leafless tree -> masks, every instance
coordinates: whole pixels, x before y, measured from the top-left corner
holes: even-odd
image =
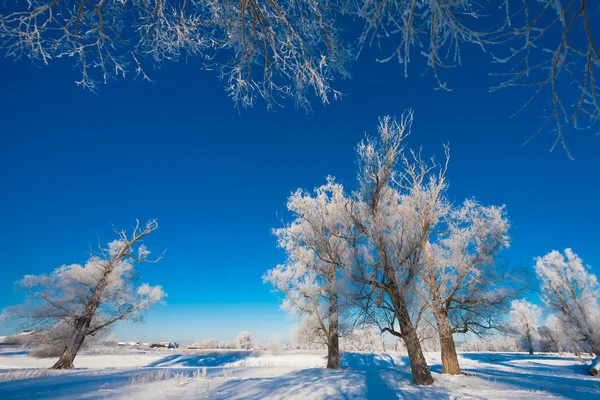
[[[26,326],[37,329],[62,327],[68,331],[60,358],[52,367],[56,369],[73,368],[73,362],[86,337],[93,336],[120,320],[140,320],[142,313],[163,300],[165,294],[160,286],[150,286],[145,283],[135,287],[135,263],[156,262],[162,257],[152,260],[148,258],[150,251],[141,242],[143,238],[158,229],[158,224],[154,219],[142,226],[138,222],[131,235],[124,231],[117,231],[118,239],[109,243],[107,248],[99,247],[98,251],[91,252],[91,256],[85,265],[74,264],[62,266],[51,273],[36,276],[28,275],[18,282],[18,287],[27,293],[28,301],[25,305],[10,307],[4,310],[3,317],[18,320]]]

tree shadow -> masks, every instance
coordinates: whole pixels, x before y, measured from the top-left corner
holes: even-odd
[[[515,390],[544,391],[544,396],[551,395],[565,396],[576,399],[583,399],[600,398],[599,384],[598,379],[590,376],[584,365],[576,364],[559,365],[557,355],[535,355],[507,353],[462,353],[461,357],[480,362],[480,364],[470,368],[466,366],[463,370],[474,373],[478,376],[487,380],[500,381],[504,384],[511,385]],[[503,366],[500,368],[489,368],[489,364]]]
[[[427,398],[449,398],[450,394],[448,389],[437,386],[418,387],[412,383],[409,367],[403,363],[405,357],[399,356],[400,361],[389,355],[385,354],[351,353],[341,353],[342,370],[330,370],[323,368],[311,368],[294,371],[278,377],[256,378],[229,381],[220,386],[217,392],[212,394],[211,399],[238,399],[261,400],[266,397],[279,399],[294,398],[326,399],[331,400],[364,399],[371,400],[405,399],[416,400]]]
[[[384,353],[367,353],[343,352],[341,355],[341,364],[342,368],[347,368],[357,370],[369,370],[374,368],[379,369],[387,369],[399,367],[404,367],[408,365],[408,360],[407,356],[397,356],[400,362],[397,363],[392,355]]]
[[[22,351],[9,351],[0,353],[1,356],[8,356],[6,357],[12,356],[25,355],[29,354],[29,351],[24,350]]]
[[[151,363],[146,366],[149,367],[215,367],[242,360],[252,355],[250,352],[228,352],[226,353],[220,352],[197,355],[191,354],[173,354]]]

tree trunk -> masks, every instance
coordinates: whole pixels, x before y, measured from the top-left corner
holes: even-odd
[[[534,355],[533,345],[533,341],[530,329],[531,328],[527,327],[526,334],[526,336],[529,348],[529,353],[530,355]]]
[[[562,347],[560,343],[552,333],[550,336],[550,338],[559,355],[563,355],[563,351]]]
[[[413,380],[416,385],[431,385],[434,381],[423,354],[420,342],[415,328],[412,323],[408,309],[404,300],[396,298],[395,304],[396,312],[399,322],[400,329],[408,354]]]
[[[429,242],[427,240],[425,248],[425,252],[427,271],[427,278],[426,283],[431,297],[432,309],[438,329],[438,334],[441,348],[442,368],[443,374],[458,375],[462,374],[458,360],[453,334],[448,316],[448,311],[445,307],[440,295],[441,291],[432,256]]]
[[[72,338],[64,349],[63,353],[59,359],[51,368],[54,369],[72,369],[74,366],[74,360],[85,339],[85,336],[82,331],[76,330]]]
[[[101,301],[101,297],[107,285],[108,277],[113,270],[115,264],[112,262],[104,271],[84,309],[82,315],[76,320],[73,334],[71,338],[58,361],[53,365],[52,369],[70,369],[74,367],[73,362],[87,334],[92,321],[95,316],[98,307]]]
[[[595,344],[592,348],[592,352],[594,356],[599,357],[600,355],[600,344]]]
[[[333,290],[329,297],[329,315],[328,321],[329,325],[328,330],[328,354],[327,369],[340,369],[339,335],[338,334],[338,297],[333,288]]]
[[[459,363],[456,351],[455,343],[453,339],[453,335],[447,315],[442,312],[435,315],[435,316],[438,327],[438,333],[441,347],[442,369],[443,374],[456,375],[462,374]]]

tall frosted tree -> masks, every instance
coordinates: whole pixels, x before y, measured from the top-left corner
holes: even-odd
[[[73,362],[86,337],[93,336],[117,321],[126,320],[140,321],[143,313],[164,300],[166,295],[160,286],[151,286],[146,283],[136,285],[136,265],[141,263],[156,262],[161,258],[149,259],[150,252],[142,242],[143,238],[158,229],[158,223],[153,219],[142,226],[138,222],[131,235],[124,231],[117,231],[118,238],[92,254],[88,261],[83,265],[77,264],[65,265],[48,274],[36,275],[27,275],[16,284],[27,294],[27,303],[21,306],[8,307],[3,312],[3,317],[21,322],[25,326],[38,329],[50,329],[60,326],[66,336],[60,359],[53,365],[53,369],[66,369],[73,368]]]
[[[279,246],[287,252],[287,261],[266,273],[264,280],[271,283],[275,289],[285,294],[284,307],[297,314],[310,316],[318,325],[319,331],[326,340],[328,349],[327,368],[340,369],[339,340],[339,322],[343,284],[341,279],[343,271],[351,266],[353,258],[353,250],[350,245],[353,234],[353,225],[348,213],[349,202],[344,193],[342,185],[329,178],[327,184],[316,189],[314,195],[298,189],[288,200],[287,207],[294,216],[294,220],[282,228],[274,230]]]
[[[365,139],[358,147],[359,189],[355,196],[353,207],[353,215],[356,226],[361,233],[362,253],[359,258],[361,266],[355,274],[355,279],[363,283],[370,295],[369,306],[385,307],[393,318],[385,330],[403,340],[408,353],[413,381],[418,385],[429,385],[434,382],[422,350],[415,322],[411,316],[415,283],[419,272],[423,252],[431,226],[429,221],[440,217],[443,207],[437,200],[443,186],[443,171],[439,177],[429,176],[425,164],[420,162],[412,163],[402,154],[402,141],[410,130],[413,114],[409,111],[399,121],[388,117],[381,119],[378,137]]]
[[[564,255],[555,250],[542,257],[536,258],[535,270],[540,283],[541,295],[544,302],[561,320],[567,329],[574,335],[574,339],[584,350],[593,352],[600,357],[600,332],[598,328],[600,321],[599,301],[600,297],[600,286],[595,275],[590,272],[590,268],[583,263],[582,259],[570,249],[566,249]]]
[[[459,206],[450,205],[445,198],[439,198],[445,205],[442,218],[428,221],[432,226],[423,257],[423,269],[422,276],[428,291],[427,302],[435,319],[441,347],[442,369],[445,374],[461,374],[453,334],[484,331],[499,326],[497,320],[507,309],[514,290],[507,287],[508,280],[508,270],[495,264],[495,258],[502,249],[508,246],[508,232],[509,224],[505,214],[504,207],[484,206],[470,199]]]

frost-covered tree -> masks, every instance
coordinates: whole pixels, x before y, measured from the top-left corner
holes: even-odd
[[[251,349],[252,345],[252,337],[249,331],[243,331],[237,334],[236,343],[238,349],[249,350]]]
[[[302,316],[295,326],[291,330],[290,335],[292,348],[304,350],[318,350],[327,348],[327,338],[321,334],[318,319],[314,316],[306,314]]]
[[[544,326],[545,329],[541,330],[540,335],[547,338],[552,344],[554,348],[559,354],[563,355],[563,349],[569,345],[565,345],[568,341],[564,334],[564,329],[562,321],[556,315],[552,314],[547,317],[546,322]]]
[[[374,326],[364,325],[352,330],[343,336],[341,341],[341,345],[344,350],[349,351],[372,352],[379,352],[383,351],[383,344],[380,332]]]
[[[510,322],[511,326],[514,330],[522,339],[525,348],[532,354],[534,353],[534,341],[537,330],[538,322],[542,311],[539,306],[532,304],[525,300],[516,300],[512,302],[512,307],[509,314]]]
[[[461,351],[468,352],[479,352],[483,351],[496,352],[519,352],[521,349],[516,342],[514,337],[495,336],[482,340],[478,339],[474,341],[465,342],[460,346]]]
[[[469,198],[460,207],[449,204],[442,193],[437,199],[444,204],[441,218],[430,219],[431,232],[426,245],[423,260],[424,266],[422,275],[428,290],[427,301],[436,322],[441,347],[442,369],[445,374],[461,374],[453,336],[454,333],[478,332],[487,330],[499,325],[496,319],[507,310],[513,291],[507,287],[507,270],[495,264],[495,258],[502,249],[508,246],[508,237],[507,233],[509,226],[504,207],[484,206]]]
[[[160,286],[151,286],[146,283],[136,286],[136,264],[159,261],[148,259],[150,252],[145,245],[141,243],[143,238],[156,230],[159,226],[154,219],[141,226],[138,222],[131,235],[124,231],[117,231],[118,238],[92,254],[88,261],[83,265],[77,264],[65,265],[48,274],[36,275],[27,275],[16,284],[27,294],[27,304],[20,306],[8,307],[3,311],[3,316],[12,320],[18,320],[29,327],[54,329],[59,326],[67,331],[63,334],[65,339],[60,358],[54,365],[55,369],[73,368],[73,362],[86,337],[94,336],[117,321],[126,320],[140,321],[143,313],[162,301],[166,295]]]
[[[410,314],[414,303],[415,285],[421,263],[422,255],[431,226],[430,222],[441,215],[443,206],[437,199],[444,185],[443,168],[438,175],[428,175],[428,167],[418,159],[414,164],[402,154],[402,141],[410,130],[413,115],[410,111],[398,121],[387,117],[380,121],[378,137],[366,139],[358,145],[359,181],[359,190],[355,195],[352,211],[356,226],[360,232],[358,266],[353,278],[366,286],[364,296],[367,313],[371,313],[372,308],[385,310],[391,318],[383,330],[403,339],[409,358],[413,380],[418,385],[428,385],[434,382],[423,354],[415,322]]]
[[[342,275],[343,270],[349,268],[353,257],[353,251],[350,245],[350,239],[353,233],[352,221],[348,213],[349,200],[345,197],[342,185],[335,182],[332,178],[328,178],[328,182],[315,190],[314,195],[301,190],[296,191],[288,200],[287,207],[295,217],[292,223],[274,230],[279,246],[287,252],[287,262],[267,272],[263,278],[272,284],[276,290],[283,292],[286,296],[283,307],[299,315],[309,315],[316,321],[323,336],[327,338],[328,352],[327,368],[340,369],[339,350],[339,338],[340,294],[343,286]]]
[[[543,257],[537,257],[535,267],[536,274],[540,282],[542,299],[548,308],[552,310],[562,321],[565,327],[575,335],[574,340],[582,346],[584,350],[600,355],[600,312],[599,308],[600,288],[596,277],[576,254],[570,249],[566,249],[564,257],[559,251],[553,251]]]
[[[537,332],[540,338],[540,347],[541,351],[549,352],[554,351],[561,355],[563,354],[563,348],[559,338],[558,332],[553,331],[547,324],[538,327]]]

